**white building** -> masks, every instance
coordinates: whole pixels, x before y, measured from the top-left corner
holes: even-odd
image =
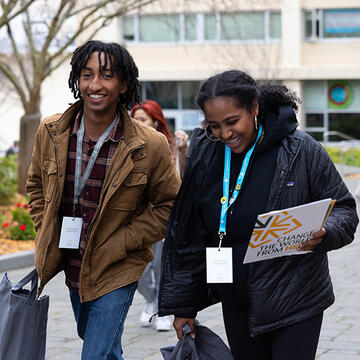
[[[201,82],[212,74],[232,68],[237,68],[247,71],[258,81],[271,81],[282,82],[297,92],[303,101],[299,114],[300,126],[320,141],[330,130],[360,138],[360,0],[254,0],[160,0],[154,4],[117,20],[103,30],[96,38],[123,43],[132,55],[140,71],[143,99],[149,98],[158,101],[162,107],[172,129],[191,129],[199,123],[201,115],[194,106],[194,98]],[[43,116],[62,111],[73,100],[67,82],[70,66],[66,64],[44,83],[42,107]],[[340,137],[329,136],[333,140],[341,140]],[[9,144],[14,139],[8,136]]]
[[[231,1],[191,1],[192,6],[187,2],[165,1],[160,5],[123,18],[120,24],[122,36],[119,40],[125,43],[140,68],[143,85],[143,97],[157,100],[164,107],[166,115],[174,122],[176,128],[192,127],[196,121],[196,113],[192,109],[193,97],[201,81],[214,73],[232,68],[239,68],[250,72],[259,81],[280,81],[297,91],[303,101],[299,117],[301,127],[312,133],[315,138],[322,140],[325,131],[338,131],[360,139],[360,0],[285,0],[271,1],[237,0]],[[340,137],[329,136],[333,141]]]

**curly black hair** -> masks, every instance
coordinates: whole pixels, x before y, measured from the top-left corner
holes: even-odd
[[[205,101],[221,96],[232,97],[236,99],[240,107],[245,107],[250,113],[254,109],[255,101],[259,102],[259,113],[258,118],[262,119],[265,113],[269,111],[275,111],[279,105],[286,105],[290,106],[296,111],[298,107],[299,100],[296,94],[283,85],[277,85],[268,83],[260,86],[258,86],[252,77],[243,71],[237,70],[230,70],[215,75],[211,77],[203,83],[200,89],[196,100],[199,107],[204,111],[204,105]]]
[[[71,60],[71,65],[72,69],[68,81],[69,86],[76,100],[82,97],[79,88],[79,79],[81,71],[85,66],[94,52],[98,52],[99,66],[100,73],[106,65],[109,60],[111,71],[116,71],[121,81],[126,81],[127,89],[126,93],[122,94],[119,94],[120,103],[124,105],[129,110],[132,104],[138,103],[141,101],[139,88],[140,89],[138,78],[139,73],[133,59],[127,50],[117,43],[108,43],[96,40],[92,40],[87,42],[74,50]],[[105,59],[105,64],[101,64],[101,53],[106,54]]]

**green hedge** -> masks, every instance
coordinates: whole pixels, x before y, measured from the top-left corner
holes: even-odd
[[[332,147],[326,146],[325,148],[327,151],[330,157],[334,163],[342,163],[346,165],[355,166],[360,167],[360,149],[356,148],[349,148],[345,150],[341,150],[341,148],[339,147]]]

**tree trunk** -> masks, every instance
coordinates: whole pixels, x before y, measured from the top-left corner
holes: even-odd
[[[39,126],[40,122],[40,112],[35,113],[23,115],[20,122],[20,145],[18,161],[19,161],[18,168],[18,192],[25,195],[25,185],[29,167],[31,162],[32,151],[33,149],[36,132]]]

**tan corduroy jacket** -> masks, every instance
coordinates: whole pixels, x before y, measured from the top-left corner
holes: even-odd
[[[80,298],[82,302],[95,299],[109,292],[138,280],[147,264],[153,257],[151,245],[164,237],[169,214],[180,185],[180,180],[165,136],[154,130],[146,127],[129,117],[125,109],[121,109],[124,129],[124,138],[119,144],[109,166],[103,185],[98,207],[87,233],[88,241],[80,274]],[[45,119],[41,124],[37,133],[26,186],[26,191],[30,198],[30,211],[37,233],[35,244],[35,265],[41,280],[40,292],[47,282],[63,269],[63,252],[58,248],[61,223],[58,212],[61,204],[65,177],[69,136],[71,122],[83,105],[80,100],[74,104],[63,114],[58,114]]]

